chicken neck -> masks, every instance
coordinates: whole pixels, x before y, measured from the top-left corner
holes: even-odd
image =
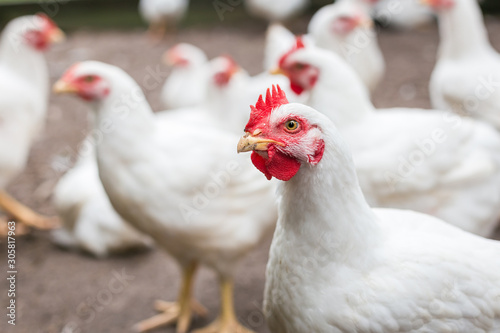
[[[484,24],[482,14],[479,6],[476,0],[457,0],[453,8],[446,10],[442,10],[439,14],[439,26],[441,42],[439,52],[439,57],[443,58],[454,59],[486,53],[493,51],[488,39],[487,31]]]

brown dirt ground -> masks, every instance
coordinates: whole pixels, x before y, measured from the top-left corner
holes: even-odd
[[[176,297],[179,278],[178,270],[173,260],[158,250],[126,256],[118,256],[99,261],[88,256],[60,250],[51,244],[47,232],[35,232],[31,235],[17,240],[18,279],[17,284],[17,324],[14,328],[6,323],[5,310],[1,310],[0,332],[52,333],[67,332],[130,332],[133,324],[154,314],[151,303],[158,298],[172,301]],[[45,132],[34,146],[27,169],[10,186],[11,193],[35,209],[46,214],[55,214],[50,199],[50,191],[62,173],[53,169],[55,157],[74,152],[87,130],[85,105],[72,98],[52,96]],[[433,67],[438,43],[437,30],[435,26],[420,31],[410,32],[381,31],[379,42],[386,58],[387,70],[385,78],[374,95],[375,104],[379,107],[404,106],[425,108],[430,106],[427,88],[429,77]],[[160,64],[160,56],[165,49],[173,44],[172,40],[153,46],[145,38],[143,31],[110,31],[104,32],[78,31],[70,34],[66,43],[57,46],[47,54],[53,83],[69,65],[79,60],[94,59],[112,63],[125,69],[141,84],[149,69],[160,65],[163,70],[168,70]],[[262,26],[232,28],[218,27],[183,29],[174,40],[188,42],[200,46],[212,57],[222,53],[229,53],[245,68],[254,74],[260,71],[264,38]],[[237,278],[235,299],[237,315],[243,323],[257,332],[267,332],[260,309],[264,282],[264,273],[269,240],[242,262]],[[217,284],[213,273],[203,269],[197,277],[195,295],[210,311],[209,319],[195,319],[193,328],[204,326],[216,316],[219,303]],[[113,281],[114,272],[123,270],[133,277],[121,291],[111,294],[109,283]],[[500,30],[500,20],[491,17],[487,20],[492,42],[500,50],[500,34],[492,33]],[[157,88],[146,93],[154,109],[159,109],[160,83]],[[7,303],[5,278],[0,278],[0,307],[4,309]],[[6,272],[6,261],[1,259],[0,272]],[[296,32],[303,32],[304,22],[298,22]],[[7,254],[4,241],[0,246],[0,253]],[[174,332],[174,328],[164,328],[155,332]],[[495,238],[500,239],[500,231]]]

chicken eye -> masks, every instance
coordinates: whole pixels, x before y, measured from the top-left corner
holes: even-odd
[[[85,76],[84,79],[83,79],[85,83],[92,83],[95,79],[95,77],[90,75],[89,76]]]
[[[296,63],[293,65],[293,69],[297,71],[299,71],[305,68],[306,65],[305,65],[301,63]]]
[[[299,124],[298,121],[294,120],[288,120],[285,124],[285,129],[290,132],[294,132],[299,128]]]

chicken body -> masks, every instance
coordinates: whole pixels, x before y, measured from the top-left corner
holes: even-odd
[[[0,88],[2,92],[0,99],[0,207],[15,218],[19,222],[23,222],[28,225],[41,228],[49,228],[55,225],[53,221],[38,215],[9,196],[5,191],[8,184],[23,170],[26,165],[31,146],[44,125],[47,108],[49,76],[43,53],[51,44],[62,39],[64,35],[53,22],[44,15],[18,17],[7,24],[3,32],[0,43]]]
[[[163,106],[167,109],[175,109],[189,107],[199,107],[206,99],[206,91],[208,76],[208,61],[204,52],[196,46],[189,44],[181,43],[168,50],[165,55],[165,60],[169,65],[174,66],[162,89],[161,98]]]
[[[489,42],[487,33],[479,6],[475,0],[454,0],[450,7],[437,9],[441,42],[439,50],[438,60],[432,74],[429,86],[432,105],[436,108],[453,111],[463,115],[471,116],[487,122],[500,129],[500,88],[499,84],[500,78],[500,56],[493,48]],[[441,0],[436,2],[436,6],[440,5]]]
[[[306,8],[309,4],[310,0],[278,0],[274,1],[258,0],[245,0],[245,5],[247,9],[251,14],[266,20],[272,23],[283,22],[297,15]]]
[[[35,49],[23,40],[23,33],[40,23],[34,15],[16,19],[7,25],[2,35],[0,47],[0,88],[3,92],[0,100],[0,188],[4,189],[11,179],[24,169],[31,145],[43,126],[47,108],[49,79],[47,66],[42,51]]]
[[[77,164],[59,180],[54,190],[53,201],[59,216],[63,224],[63,228],[52,231],[53,241],[60,246],[72,249],[81,249],[92,254],[97,257],[102,258],[106,257],[113,253],[125,252],[129,250],[147,248],[152,246],[152,240],[140,233],[121,218],[112,207],[101,183],[98,172],[94,149],[86,150],[80,154]]]
[[[267,266],[264,310],[268,324],[272,332],[300,333],[305,332],[394,332],[496,332],[500,330],[500,269],[500,244],[465,232],[433,217],[414,212],[389,209],[371,209],[363,197],[349,149],[330,120],[315,110],[300,104],[274,105],[272,112],[253,116],[239,145],[239,151],[253,150],[263,158],[256,166],[285,181],[279,184],[279,220],[270,251],[270,258]],[[290,121],[295,126],[292,135]],[[283,172],[287,173],[287,179],[282,178]],[[294,172],[288,173],[292,164]]]
[[[228,324],[239,327],[232,311],[232,301],[231,282],[237,262],[274,229],[276,215],[276,209],[273,197],[274,187],[271,183],[262,180],[248,162],[235,154],[234,143],[237,138],[203,123],[191,124],[173,119],[166,125],[159,126],[141,90],[129,76],[118,68],[98,62],[84,62],[69,70],[59,82],[59,91],[79,91],[80,95],[93,99],[97,119],[96,126],[102,126],[104,121],[111,121],[117,129],[106,135],[97,149],[97,158],[100,178],[113,206],[121,216],[154,240],[178,261],[185,274],[184,282],[190,286],[194,266],[199,263],[214,269],[221,278],[224,305],[219,324],[226,329]],[[181,310],[179,331],[186,331],[190,321],[190,293],[182,289],[179,301]],[[134,96],[121,112],[115,112],[113,106],[122,95],[130,91]],[[96,78],[90,83],[80,79],[89,76]],[[183,116],[177,112],[174,116],[181,120]],[[255,205],[259,206],[259,210],[251,209]]]

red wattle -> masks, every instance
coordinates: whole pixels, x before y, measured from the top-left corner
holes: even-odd
[[[254,151],[253,151],[251,155],[251,160],[255,167],[260,171],[265,174],[266,177],[269,181],[272,177],[272,176],[268,171],[266,167],[266,160],[260,155]]]
[[[301,86],[293,82],[291,82],[290,85],[291,90],[298,95],[300,95],[304,90],[305,89]]]
[[[276,150],[275,146],[270,146],[268,150],[268,159],[266,159],[257,153],[253,151],[251,158],[254,165],[258,170],[265,174],[266,178],[269,180],[273,177],[280,180],[285,181],[289,180],[297,173],[301,166],[301,163],[295,159],[284,154]]]

